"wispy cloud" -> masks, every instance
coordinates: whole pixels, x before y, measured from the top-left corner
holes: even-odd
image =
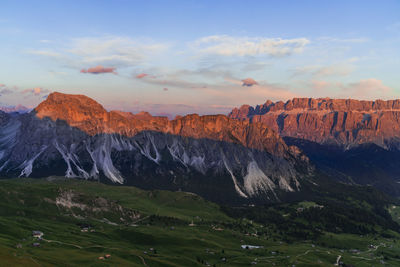
[[[336,82],[321,80],[317,80],[311,81],[310,85],[313,90],[313,96],[323,97],[327,96],[337,98],[350,98],[370,100],[381,99],[391,99],[396,98],[396,95],[394,89],[388,86],[384,85],[383,81],[378,79],[373,78],[369,78],[358,81],[345,84],[341,82]]]
[[[155,56],[168,48],[167,44],[153,42],[149,40],[137,40],[127,37],[108,36],[104,37],[94,37],[76,38],[68,40],[57,46],[53,42],[52,45],[56,48],[50,49],[29,50],[28,53],[44,56],[58,60],[63,64],[70,67],[77,68],[83,65],[109,65],[117,67],[127,67],[136,66],[142,63],[147,58]]]
[[[267,81],[260,81],[250,86],[246,86],[244,90],[243,85],[243,80],[240,80],[232,78],[228,78],[227,81],[237,86],[224,85],[223,88],[217,88],[220,90],[210,90],[210,94],[216,97],[218,96],[222,99],[228,100],[229,99],[231,103],[251,104],[255,104],[259,102],[259,99],[284,100],[290,99],[294,97],[300,96],[295,92],[291,91],[287,85],[283,85],[271,83]]]
[[[296,53],[302,52],[305,46],[311,42],[306,38],[284,39],[279,38],[249,37],[234,37],[226,35],[214,35],[201,38],[195,41],[191,44],[192,48],[204,54],[212,54],[224,56],[246,56],[267,55],[277,57],[285,56]]]
[[[314,65],[304,66],[298,67],[293,70],[293,76],[306,75],[310,75],[315,78],[315,77],[332,76],[346,76],[350,74],[354,71],[355,67],[351,64],[347,63],[336,63],[338,64],[326,65],[328,66]]]
[[[41,88],[42,87],[34,87],[36,88],[26,89],[21,92],[21,93],[26,95],[29,96],[46,96],[49,92],[50,94],[50,90]]]
[[[13,94],[13,93],[17,92],[18,88],[16,87],[15,86],[11,88],[7,86],[6,85],[1,83],[0,86],[0,96],[5,95]]]
[[[192,89],[207,88],[207,83],[193,82],[179,78],[169,75],[159,76],[145,76],[139,79],[144,82],[149,84],[158,85],[165,87],[173,87],[187,89]]]
[[[57,52],[56,52],[52,50],[28,50],[27,52],[31,54],[37,55],[44,56],[52,58],[62,58],[66,56],[61,53]]]
[[[9,89],[5,84],[0,84],[0,96],[3,95],[5,95],[13,93],[13,90]]]
[[[362,80],[358,82],[348,84],[347,86],[343,86],[342,90],[342,94],[344,94],[348,97],[351,97],[369,99],[383,98],[385,99],[393,97],[394,93],[393,89],[389,87],[384,85],[382,81],[374,78]]]
[[[346,38],[328,37],[321,37],[316,40],[331,43],[364,43],[369,42],[369,39],[364,37],[352,38]]]

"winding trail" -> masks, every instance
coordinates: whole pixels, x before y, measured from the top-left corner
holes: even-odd
[[[370,261],[374,259],[371,259],[363,257],[355,256],[351,256],[352,258],[356,258]]]
[[[296,256],[297,257],[304,256],[308,254],[310,251],[311,253],[311,250],[307,250],[307,251],[303,253]]]

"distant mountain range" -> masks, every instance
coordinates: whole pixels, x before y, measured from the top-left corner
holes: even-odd
[[[287,102],[269,102],[257,107],[243,106],[239,109],[234,109],[228,116],[220,115],[201,116],[194,114],[170,120],[166,117],[153,116],[145,112],[135,114],[118,111],[107,111],[98,103],[87,96],[52,93],[47,99],[30,112],[25,114],[0,112],[0,176],[7,177],[27,176],[32,177],[62,176],[89,179],[97,179],[103,182],[138,186],[145,189],[160,189],[189,191],[203,196],[210,200],[222,203],[280,202],[305,190],[307,186],[318,186],[318,178],[321,172],[337,181],[353,184],[373,185],[392,195],[400,196],[400,168],[397,163],[400,158],[399,146],[400,128],[400,101],[371,101],[316,99],[294,99]]]
[[[22,105],[18,105],[16,106],[0,106],[0,111],[2,111],[8,113],[16,112],[21,113],[25,113],[30,111],[30,109]]]

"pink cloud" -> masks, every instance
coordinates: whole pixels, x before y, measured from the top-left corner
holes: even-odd
[[[98,65],[98,66],[86,69],[83,69],[79,72],[84,73],[97,74],[110,73],[117,74],[117,72],[115,72],[116,68],[112,67],[104,67],[100,65]]]
[[[29,94],[37,96],[49,93],[50,91],[48,89],[44,89],[40,87],[36,87],[32,89],[26,89],[21,92],[24,94]]]
[[[141,73],[135,76],[137,77],[135,78],[139,79],[143,78],[149,75],[145,73]]]
[[[242,85],[242,86],[246,86],[250,87],[254,85],[258,85],[258,84],[254,79],[250,78],[246,78],[246,79],[241,80],[243,84]]]

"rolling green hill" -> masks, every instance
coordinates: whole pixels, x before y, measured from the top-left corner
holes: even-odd
[[[355,218],[349,218],[349,209],[343,205],[343,222],[364,226],[362,235],[352,228],[331,230],[325,223],[330,214],[337,214],[336,206],[329,202],[322,204],[318,200],[259,207],[220,207],[191,193],[162,191],[146,191],[131,187],[113,186],[87,181],[59,178],[46,179],[24,179],[0,180],[0,266],[248,266],[252,264],[259,266],[328,266],[340,261],[347,265],[364,266],[386,264],[390,266],[400,265],[400,242],[396,242],[400,235],[396,232],[395,225],[390,219],[385,220],[385,215],[374,217],[369,221],[358,222]],[[354,196],[352,206],[358,205],[366,210],[365,216],[373,216],[374,208],[368,202]],[[32,231],[40,231],[44,233],[42,241],[32,237]],[[298,237],[299,231],[307,236]],[[110,258],[98,259],[108,254]],[[251,250],[251,245],[260,247]],[[378,218],[383,221],[373,222]],[[341,199],[335,199],[338,204]]]

